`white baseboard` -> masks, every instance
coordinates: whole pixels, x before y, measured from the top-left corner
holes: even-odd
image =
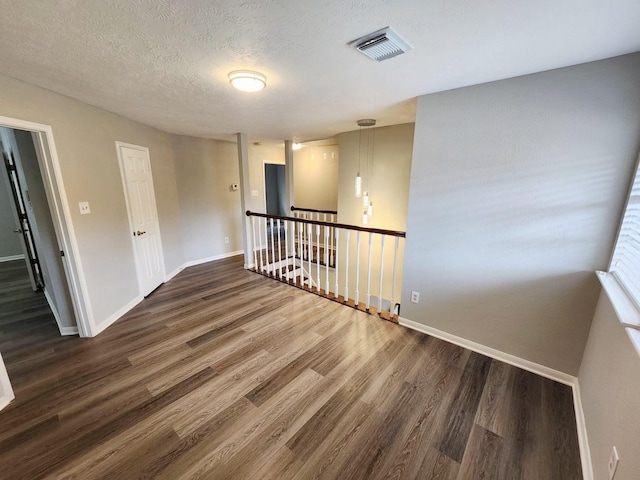
[[[21,260],[25,258],[24,254],[21,254],[17,255],[0,257],[0,263],[5,262],[13,261],[17,260]]]
[[[574,408],[576,419],[578,438],[581,456],[581,461],[584,480],[593,480],[593,470],[585,418],[581,397],[579,381],[577,378],[573,388]]]
[[[114,323],[128,312],[137,305],[144,299],[142,296],[138,296],[121,308],[97,325],[93,335],[96,336],[107,328]]]
[[[186,262],[183,266],[183,268],[194,266],[213,261],[227,258],[239,255],[244,254],[244,250],[237,250],[239,251],[230,252],[223,254],[204,258],[197,260]]]
[[[410,320],[400,317],[399,324],[412,329],[435,337],[503,362],[573,387],[576,381],[576,377],[540,364],[515,356],[469,340],[441,330]]]
[[[185,268],[185,267],[186,266],[182,265],[176,268],[176,269],[166,276],[164,281],[165,283],[169,281],[173,278]]]
[[[573,376],[519,357],[492,348],[414,321],[400,317],[399,324],[406,327],[462,347],[525,370],[553,380],[571,387],[573,392],[574,407],[583,474],[584,480],[593,480],[593,473],[584,414],[580,394],[578,379]]]
[[[62,336],[68,336],[79,335],[79,332],[78,327],[60,327],[60,331]]]

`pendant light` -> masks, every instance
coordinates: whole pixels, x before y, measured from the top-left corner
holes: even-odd
[[[357,121],[358,126],[360,127],[359,136],[358,169],[355,181],[355,196],[358,198],[362,197],[363,215],[363,225],[368,225],[368,217],[372,216],[372,203],[367,189],[363,194],[363,179],[361,175],[362,145],[362,128],[373,127],[376,123],[376,119],[362,119]],[[374,168],[369,169],[369,145],[372,131],[367,133],[367,141],[366,156],[365,160],[367,165],[367,175],[371,177],[371,170]],[[373,146],[372,144],[371,153],[371,162],[373,168]],[[372,179],[368,178],[369,183]]]

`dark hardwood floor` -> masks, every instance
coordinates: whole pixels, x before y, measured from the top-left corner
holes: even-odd
[[[229,479],[387,479],[581,479],[579,451],[570,388],[453,345],[385,321],[242,269],[242,257],[187,268],[97,338],[60,337],[43,308],[42,299],[26,291],[10,265],[0,265],[0,345],[17,397],[0,415],[0,479],[65,478],[83,479],[194,478]]]

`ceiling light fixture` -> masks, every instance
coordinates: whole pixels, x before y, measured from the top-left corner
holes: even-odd
[[[228,77],[232,86],[238,90],[245,92],[258,92],[266,87],[266,77],[258,72],[245,70],[237,70],[229,73]]]
[[[292,150],[300,150],[302,148],[302,144],[300,143],[292,143]]]

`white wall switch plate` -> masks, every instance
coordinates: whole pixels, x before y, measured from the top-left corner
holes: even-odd
[[[79,202],[79,206],[80,212],[82,215],[89,214],[91,213],[90,209],[89,202]]]
[[[225,244],[229,244],[229,237],[224,237],[224,242]]]
[[[251,190],[251,195],[255,197],[259,196],[259,191],[257,190]]]
[[[611,480],[614,478],[617,468],[620,459],[616,448],[617,447],[613,446],[608,466],[609,475],[609,479]]]
[[[419,296],[420,296],[419,292],[413,291],[411,291],[411,300],[409,300],[413,303],[419,303]]]

